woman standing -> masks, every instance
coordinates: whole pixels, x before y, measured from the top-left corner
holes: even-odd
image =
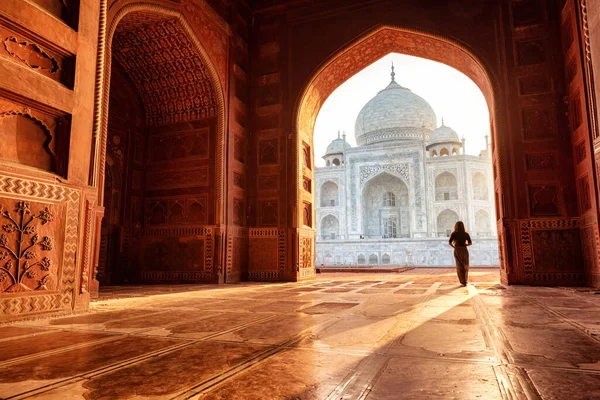
[[[469,234],[466,232],[463,221],[457,221],[454,227],[454,230],[450,236],[449,241],[450,246],[454,248],[454,256],[459,280],[462,286],[466,286],[468,281],[469,259],[469,253],[467,247],[472,245],[472,241]]]

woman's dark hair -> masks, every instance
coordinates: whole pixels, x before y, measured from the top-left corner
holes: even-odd
[[[459,232],[463,233],[467,231],[466,230],[463,222],[461,221],[457,221],[454,227],[454,232]]]

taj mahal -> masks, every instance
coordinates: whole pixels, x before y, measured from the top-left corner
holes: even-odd
[[[486,146],[477,156],[465,154],[465,140],[443,122],[439,128],[435,111],[426,100],[396,82],[392,65],[391,82],[364,106],[357,116],[355,124],[356,147],[352,147],[346,140],[346,135],[340,135],[330,143],[324,156],[325,167],[316,168],[317,231],[316,261],[319,266],[446,266],[454,264],[452,248],[446,243],[456,221],[463,220],[475,243],[470,247],[471,265],[497,265],[499,261],[493,197],[492,163],[487,135]]]

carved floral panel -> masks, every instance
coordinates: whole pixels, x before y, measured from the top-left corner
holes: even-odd
[[[63,206],[1,198],[0,206],[0,292],[8,293],[21,292],[55,290],[59,284],[62,243],[64,237],[61,228],[64,211]]]

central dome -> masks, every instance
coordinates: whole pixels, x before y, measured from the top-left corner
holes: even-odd
[[[391,141],[423,139],[424,133],[427,141],[431,133],[437,128],[437,118],[432,108],[425,100],[408,89],[395,82],[393,68],[392,66],[392,80],[388,86],[380,92],[364,106],[358,115],[355,125],[355,134],[357,145],[362,146]]]

